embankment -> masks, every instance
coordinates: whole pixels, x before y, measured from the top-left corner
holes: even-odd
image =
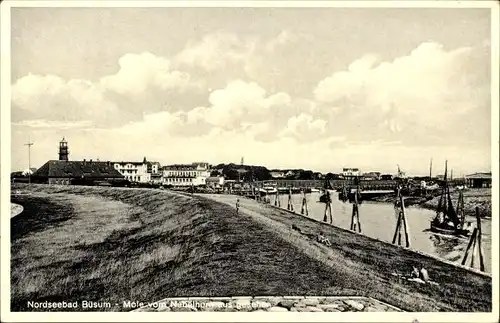
[[[280,236],[309,256],[335,269],[342,286],[352,289],[357,289],[362,295],[375,298],[409,311],[491,311],[491,277],[448,263],[443,262],[432,257],[332,226],[248,199],[240,199],[240,207],[242,212],[249,215],[266,229]],[[413,267],[426,268],[432,280],[436,281],[439,285],[420,284],[395,278],[393,274],[409,275]],[[208,195],[205,197],[229,205],[234,204],[235,197],[220,195]],[[316,242],[315,237],[320,232],[328,238],[333,246],[327,247]],[[292,226],[299,229],[292,231]]]
[[[63,301],[70,302],[90,300],[109,307],[85,309],[91,310],[126,311],[133,308],[123,308],[123,301],[152,302],[168,297],[250,295],[352,295],[357,293],[356,289],[349,289],[342,283],[341,276],[335,269],[309,257],[280,237],[267,230],[247,216],[237,216],[232,207],[204,199],[158,190],[36,185],[17,187],[26,194],[12,197],[14,202],[25,206],[25,212],[12,220],[11,305],[12,311],[33,311],[27,306],[27,301]]]
[[[358,295],[376,298],[408,311],[491,311],[491,278],[449,265],[421,255],[263,205],[243,198],[241,213],[236,214],[234,207],[235,196],[189,196],[161,190],[37,185],[18,185],[19,189],[28,194],[13,196],[13,202],[25,206],[25,211],[12,219],[11,306],[13,311],[30,311],[27,301],[93,301],[110,306],[75,310],[95,310],[124,311],[132,309],[122,307],[125,301],[151,302],[170,297],[260,295]],[[439,286],[401,281],[391,273],[409,273],[412,266],[425,267]],[[318,244],[312,237],[321,230],[331,240],[331,247]],[[298,226],[302,232],[292,231],[291,224]]]

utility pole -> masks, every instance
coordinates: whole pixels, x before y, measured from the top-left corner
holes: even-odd
[[[34,143],[31,142],[30,137],[27,143],[23,145],[28,146],[28,168],[29,184],[31,183],[31,168],[30,153],[31,147]]]
[[[430,162],[429,177],[430,181],[432,178],[432,161],[433,161],[431,157]]]

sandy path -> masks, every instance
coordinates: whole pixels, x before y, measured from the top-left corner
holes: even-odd
[[[18,215],[23,212],[24,208],[20,205],[15,203],[11,203],[11,218],[16,217],[14,216]]]

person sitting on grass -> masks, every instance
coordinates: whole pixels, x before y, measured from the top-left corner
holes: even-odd
[[[331,244],[328,238],[326,238],[323,234],[323,232],[320,232],[320,234],[318,234],[317,239],[318,242],[324,244],[328,246],[331,246]]]

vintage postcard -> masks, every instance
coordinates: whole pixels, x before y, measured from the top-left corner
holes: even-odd
[[[387,2],[297,1],[198,1],[6,1],[1,4],[2,49],[1,188],[2,289],[1,320],[7,322],[87,321],[378,322],[495,322],[498,317],[498,114],[499,4],[493,1],[391,1]]]

